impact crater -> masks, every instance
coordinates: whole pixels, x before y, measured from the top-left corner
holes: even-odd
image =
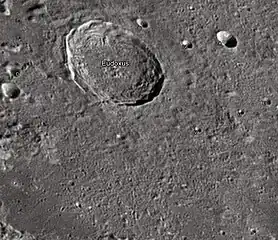
[[[141,105],[149,102],[159,95],[164,83],[164,72],[160,63],[156,56],[145,43],[135,36],[132,32],[110,22],[105,22],[101,20],[92,20],[70,31],[66,37],[66,43],[68,67],[71,73],[72,80],[81,88],[94,94],[103,102],[107,102],[129,106]]]

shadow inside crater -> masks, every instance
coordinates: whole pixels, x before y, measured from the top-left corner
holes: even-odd
[[[132,106],[138,106],[146,104],[154,100],[160,93],[163,87],[164,81],[166,76],[162,75],[158,82],[154,85],[149,94],[144,97],[144,98],[136,100],[135,102],[131,103],[119,103],[119,105]]]

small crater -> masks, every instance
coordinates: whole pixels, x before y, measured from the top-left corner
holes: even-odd
[[[20,69],[14,68],[12,69],[11,70],[11,75],[14,77],[18,77],[20,74]]]
[[[202,129],[197,126],[194,128],[194,133],[197,134],[201,133],[202,131]]]
[[[149,23],[147,21],[140,18],[138,18],[137,20],[136,18],[136,23],[142,28],[144,29],[149,28]]]
[[[225,236],[226,234],[226,232],[222,230],[220,230],[220,235]]]
[[[250,230],[250,234],[252,235],[256,235],[258,231],[256,230],[258,229],[252,228]]]
[[[238,45],[236,37],[229,32],[227,31],[219,31],[216,36],[218,40],[221,44],[227,48],[234,48]]]
[[[271,99],[270,99],[266,97],[262,99],[262,101],[263,105],[268,106],[270,106],[272,103]]]
[[[27,20],[31,22],[35,21],[35,17],[33,15],[29,15],[27,18]]]
[[[245,113],[246,112],[242,109],[239,109],[237,112],[238,116],[243,116]]]
[[[1,88],[2,92],[5,97],[13,99],[17,98],[20,94],[20,90],[17,86],[16,84],[12,83],[3,83],[1,86]]]
[[[12,64],[9,62],[5,62],[5,66],[6,72],[11,80],[12,78],[16,77],[20,77],[19,76],[21,72],[21,69],[19,68],[21,68],[19,63]]]
[[[188,49],[192,49],[193,47],[193,45],[191,41],[187,40],[183,40],[182,43],[181,43],[184,48]]]

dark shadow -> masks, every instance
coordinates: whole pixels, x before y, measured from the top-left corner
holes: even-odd
[[[15,86],[11,89],[10,89],[8,94],[9,96],[9,98],[14,99],[18,97],[19,97],[20,93],[21,93],[20,89],[16,86]]]
[[[225,44],[226,47],[229,48],[235,48],[237,45],[237,39],[233,36],[230,38],[229,38]]]
[[[6,7],[4,6],[5,5],[0,3],[0,12],[3,13],[6,11]]]
[[[43,4],[37,3],[27,9],[27,13],[33,12],[37,10],[39,10],[45,7],[45,5]]]
[[[139,99],[137,100],[133,103],[124,103],[120,105],[131,106],[138,106],[143,105],[152,101],[159,95],[163,87],[164,82],[165,78],[165,77],[163,74],[159,81],[155,84],[149,94],[143,99]]]
[[[191,42],[185,47],[188,49],[192,49],[193,48],[193,44]]]
[[[141,48],[149,57],[149,58],[153,60],[153,63],[155,67],[155,71],[159,79],[148,79],[152,82],[154,81],[156,82],[148,94],[143,96],[139,99],[136,100],[132,102],[129,102],[117,103],[118,105],[131,106],[138,106],[143,105],[150,102],[159,95],[163,86],[165,77],[160,62],[147,46],[146,44],[140,41],[140,39],[136,38],[131,38],[132,43],[137,46]]]
[[[149,26],[148,22],[143,20],[141,23],[141,27],[144,29],[148,28]]]

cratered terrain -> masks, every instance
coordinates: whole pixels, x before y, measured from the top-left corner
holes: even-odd
[[[278,238],[278,96],[278,2],[268,0],[255,1],[201,0],[0,0],[0,7],[0,240],[230,240],[274,240]]]

